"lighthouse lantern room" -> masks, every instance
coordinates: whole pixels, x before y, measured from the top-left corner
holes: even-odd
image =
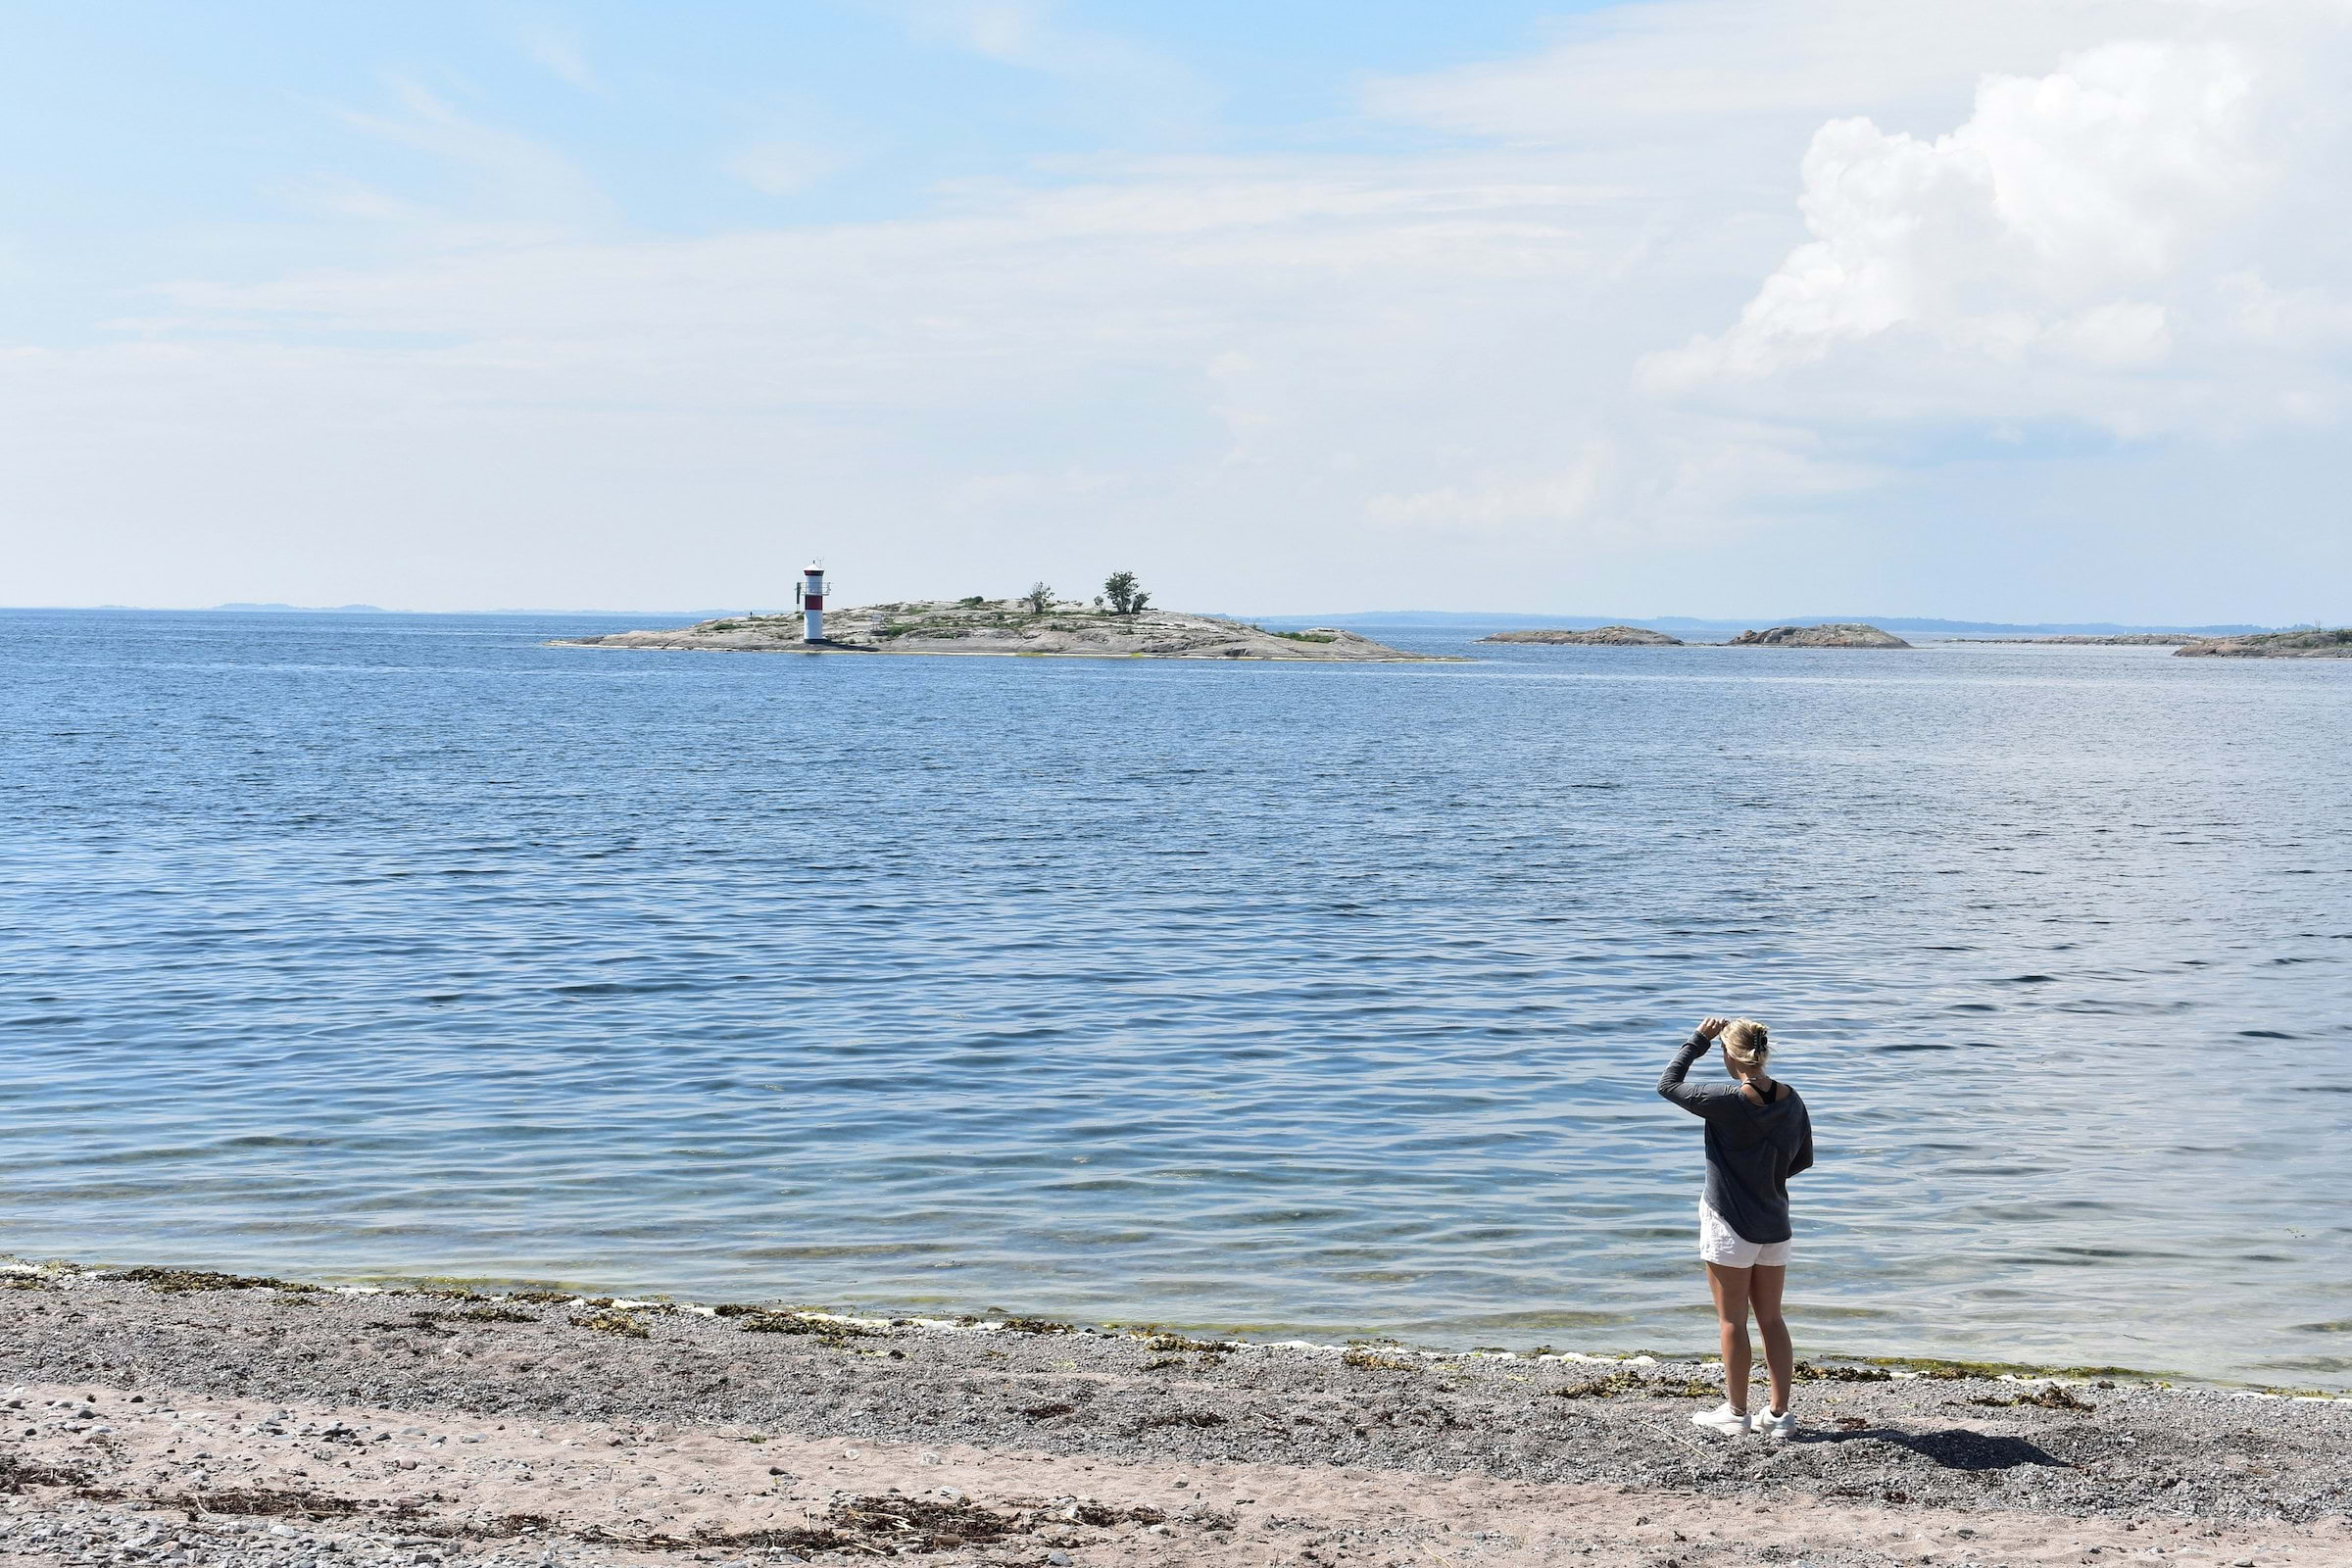
[[[803,581],[796,587],[796,601],[804,616],[804,641],[809,643],[823,642],[822,617],[828,585],[820,564],[811,564],[805,568]]]

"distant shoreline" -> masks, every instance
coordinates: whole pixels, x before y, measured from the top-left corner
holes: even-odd
[[[2138,632],[2096,635],[2082,634],[2058,634],[2038,636],[1959,635],[1948,640],[1988,645],[2141,646],[2182,646],[2227,639],[2201,634]]]
[[[2013,623],[1879,615],[1761,615],[1734,618],[1679,616],[1567,615],[1538,612],[1399,611],[1315,613],[1290,612],[1213,612],[1220,617],[1256,623],[1406,626],[1429,628],[1509,626],[1595,629],[1617,623],[1675,633],[1733,633],[1755,626],[1862,622],[1896,632],[1936,637],[2034,639],[2064,636],[2172,635],[2186,638],[2239,637],[2292,629],[2249,622],[2191,626],[2109,623]],[[103,604],[74,606],[0,606],[0,613],[303,614],[368,616],[589,616],[695,622],[748,612],[711,607],[695,609],[501,608],[470,610],[408,610],[371,606],[311,607],[273,604],[158,607]]]

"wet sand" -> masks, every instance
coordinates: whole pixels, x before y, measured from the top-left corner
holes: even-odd
[[[1703,1365],[1524,1356],[1432,1356],[1390,1347],[1230,1346],[1150,1331],[837,1318],[779,1310],[615,1304],[545,1294],[341,1293],[168,1276],[146,1282],[70,1273],[0,1291],[0,1565],[106,1560],[200,1564],[848,1562],[906,1554],[943,1564],[1405,1564],[2051,1563],[2352,1563],[2352,1400],[2257,1396],[2110,1376],[2047,1379],[1824,1367],[1799,1387],[1808,1430],[1791,1444],[1713,1437],[1687,1424],[1711,1392]]]

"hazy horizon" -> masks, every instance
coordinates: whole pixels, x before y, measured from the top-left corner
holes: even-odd
[[[1534,624],[1596,625],[1620,621],[1630,624],[1709,628],[1861,621],[1897,629],[1937,626],[1966,630],[1993,629],[2026,632],[2245,632],[2285,628],[2251,622],[2139,623],[2083,619],[2020,623],[1966,617],[1848,612],[1706,617],[1680,613],[1589,612],[1550,611],[1439,611],[1430,609],[1286,611],[1189,610],[1165,605],[1153,608],[1174,612],[1271,621],[1328,619],[1336,622],[1421,621],[1443,623],[1512,621]],[[743,613],[790,613],[789,607],[631,609],[600,607],[499,607],[479,610],[429,611],[354,602],[335,606],[306,606],[273,602],[233,601],[208,605],[153,606],[107,604],[65,606],[0,606],[0,612],[230,613],[511,615],[583,615],[685,618]]]

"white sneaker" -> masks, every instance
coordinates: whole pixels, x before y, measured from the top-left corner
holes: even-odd
[[[1797,1430],[1797,1419],[1792,1409],[1776,1415],[1768,1412],[1752,1421],[1753,1429],[1775,1441],[1787,1441],[1792,1438]]]
[[[1751,1419],[1746,1413],[1735,1411],[1727,1401],[1712,1411],[1695,1414],[1690,1418],[1693,1425],[1729,1436],[1742,1435],[1750,1431]]]

